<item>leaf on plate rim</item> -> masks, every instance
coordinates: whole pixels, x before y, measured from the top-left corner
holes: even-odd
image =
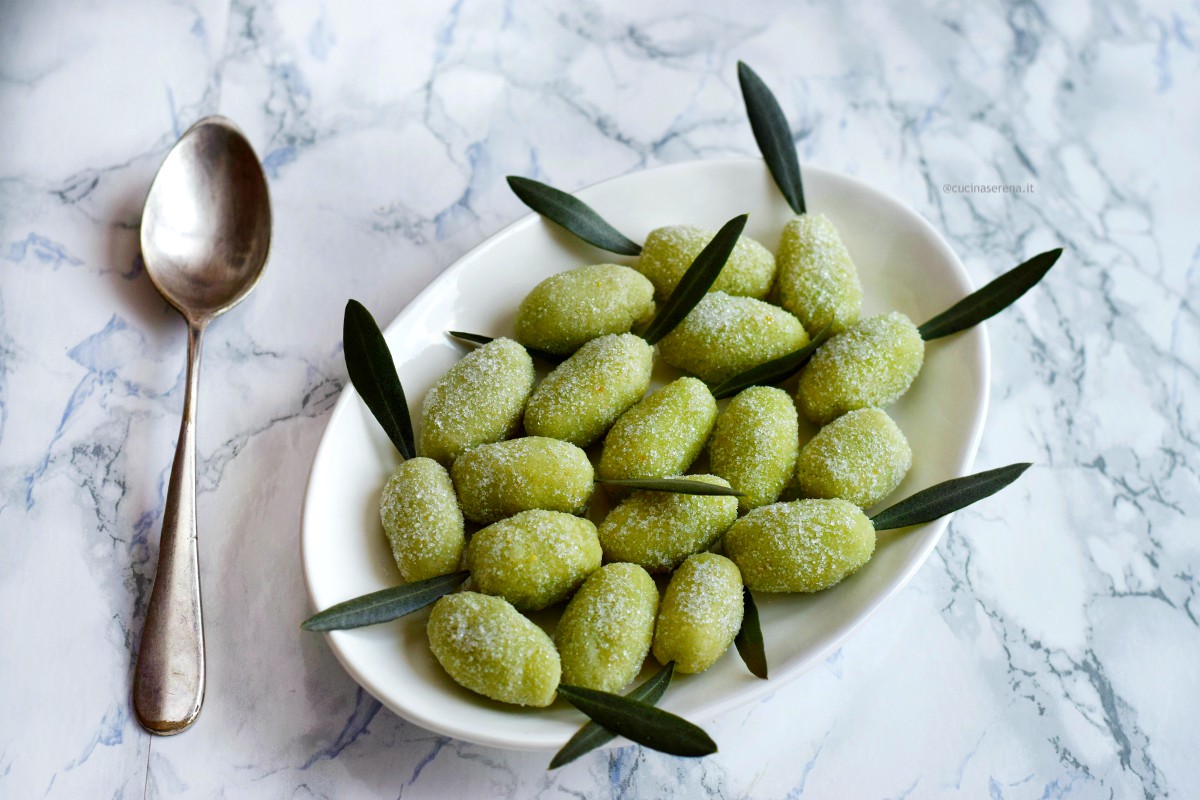
[[[343,347],[348,373],[353,386],[402,456],[407,460],[416,457],[415,441],[409,409],[391,352],[377,323],[368,310],[357,300],[349,299],[345,308],[343,330]]]
[[[524,204],[537,213],[562,227],[578,238],[604,250],[626,256],[638,256],[643,247],[621,233],[592,208],[571,194],[532,179],[516,176],[508,176],[507,181],[511,189]]]

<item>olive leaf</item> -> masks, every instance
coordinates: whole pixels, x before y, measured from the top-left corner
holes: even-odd
[[[1012,483],[1030,467],[1031,463],[1015,463],[1008,466],[942,482],[917,493],[876,514],[871,520],[876,531],[906,527],[931,521],[970,505],[995,493]]]
[[[751,386],[776,384],[786,380],[798,372],[805,365],[815,352],[832,335],[828,325],[803,347],[738,374],[717,385],[712,391],[714,398],[719,399],[730,397]]]
[[[368,310],[358,301],[351,299],[346,304],[343,331],[344,354],[350,379],[354,387],[396,448],[406,460],[416,458],[416,447],[409,410],[390,350],[376,322]]]
[[[447,335],[462,342],[474,345],[485,345],[493,341],[495,337],[460,331],[446,331]],[[551,353],[535,348],[525,347],[526,352],[533,357],[552,364],[561,363],[567,356]]]
[[[748,216],[744,214],[727,221],[713,238],[697,256],[641,335],[649,344],[654,345],[671,332],[706,294],[719,275],[733,250],[745,226]]]
[[[768,677],[768,669],[763,638],[758,611],[749,586],[743,586],[743,595],[744,611],[742,625],[735,639],[735,644],[739,654],[751,673],[765,681]]]
[[[476,345],[484,345],[494,341],[494,337],[467,332],[455,331],[446,331],[447,335],[460,340],[464,342]]]
[[[627,479],[596,479],[597,483],[637,490],[669,492],[681,494],[713,496],[728,496],[741,497],[745,494],[730,487],[689,479],[685,477],[668,477],[662,478]]]
[[[560,685],[557,693],[594,721],[616,734],[649,748],[674,755],[695,757],[708,755],[717,751],[717,746],[704,730],[680,717],[657,708],[649,703],[620,695],[576,686]]]
[[[1035,256],[1000,276],[943,312],[918,327],[918,331],[924,340],[928,341],[950,335],[971,327],[989,318],[1009,306],[1040,281],[1056,262],[1063,252],[1063,248],[1057,248]]]
[[[556,769],[605,744],[615,738],[616,734],[595,722],[589,721],[556,753],[549,765],[549,769]],[[673,675],[674,665],[673,660],[653,676],[627,693],[625,697],[653,705],[657,703],[667,688]]]
[[[337,604],[308,618],[300,625],[304,630],[315,631],[342,630],[377,624],[393,620],[429,605],[464,582],[470,574],[467,570],[369,593]]]
[[[604,250],[622,255],[635,256],[641,253],[641,246],[622,234],[590,207],[570,194],[534,180],[517,176],[508,176],[507,183],[520,200],[537,213],[561,226],[577,237]]]
[[[760,151],[776,183],[789,205],[797,215],[806,214],[806,209],[801,174],[795,145],[787,120],[775,96],[758,75],[744,62],[738,61],[738,78],[752,129]]]

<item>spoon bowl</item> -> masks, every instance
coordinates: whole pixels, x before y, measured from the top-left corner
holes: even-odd
[[[260,277],[267,259],[271,229],[271,213],[265,177],[252,147],[233,123],[221,117],[205,117],[189,129],[169,153],[153,181],[145,204],[141,227],[141,246],[148,276],[161,294],[190,321],[206,320],[228,310],[248,294]]]
[[[202,335],[210,320],[235,305],[255,286],[267,261],[271,228],[271,213],[265,177],[253,149],[233,123],[221,117],[206,117],[188,129],[169,153],[150,187],[143,214],[140,239],[147,274],[158,290],[188,321],[188,358],[182,422],[165,503],[157,571],[139,646],[133,689],[133,705],[139,721],[149,732],[167,736],[187,729],[199,714],[205,690],[205,662],[195,496],[195,420]]]

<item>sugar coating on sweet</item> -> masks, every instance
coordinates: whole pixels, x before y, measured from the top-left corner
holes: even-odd
[[[636,491],[611,510],[598,528],[598,535],[607,560],[635,563],[654,573],[667,572],[684,562],[690,555],[708,549],[737,519],[737,498],[730,496],[711,496],[653,491]],[[729,486],[727,480],[711,475],[687,475],[689,479],[722,486]]]
[[[913,322],[901,312],[894,312],[866,318],[825,342],[815,353],[801,374],[796,397],[800,408],[810,420],[819,424],[826,424],[847,411],[870,407],[882,408],[891,404],[906,392],[922,367],[925,344]]]
[[[795,480],[801,496],[815,498],[840,498],[864,508],[874,505],[896,489],[912,465],[912,450],[905,436],[890,416],[877,408],[851,410],[825,426],[802,449],[797,462]]]
[[[511,339],[499,338],[469,353],[452,367],[426,394],[423,405],[423,421],[421,433],[421,454],[448,466],[463,452],[478,445],[498,441],[515,433],[535,381],[532,359],[521,345]]]
[[[530,509],[484,528],[472,537],[468,545],[466,560],[476,586],[481,593],[503,597],[521,611],[539,610],[569,597],[589,574],[600,567],[602,555],[595,525],[588,520],[561,512]]]
[[[776,291],[780,304],[800,320],[810,335],[814,335],[831,325],[833,333],[841,332],[859,320],[862,297],[862,291],[856,268],[835,226],[822,214],[805,214],[789,220],[783,231],[777,255],[777,280]]]
[[[556,274],[539,283],[520,304],[515,321],[516,339],[525,346],[563,355],[573,352],[585,343],[602,335],[628,332],[637,323],[650,320],[655,310],[653,285],[640,273],[628,267],[610,264],[581,267]]]
[[[594,489],[594,469],[585,452],[571,443],[545,437],[530,436],[482,445],[461,455],[452,466],[450,473],[464,515],[475,523],[488,524],[529,509],[543,509],[574,514],[583,514]]]
[[[875,529],[859,507],[840,499],[806,499],[790,502],[773,504],[753,510],[737,521],[726,533],[723,539],[724,553],[738,565],[746,585],[753,590],[768,592],[815,592],[831,587],[858,569],[869,560],[875,545]]]
[[[808,336],[799,320],[782,308],[753,298],[733,296],[720,292],[713,292],[706,295],[677,327],[659,342],[659,353],[667,363],[689,372],[710,384],[718,383],[756,366],[800,348],[808,343]]]
[[[711,553],[700,553],[689,558],[677,569],[670,581],[660,604],[652,648],[654,656],[662,665],[675,660],[677,672],[696,673],[706,670],[728,649],[741,627],[744,612],[742,578],[738,568],[730,559]]]
[[[661,301],[669,296],[695,259],[716,235],[716,231],[691,225],[675,225],[653,229],[647,237],[635,268],[653,283],[657,299]],[[775,258],[769,250],[752,238],[741,235],[710,291],[720,291],[733,295],[749,296],[760,299],[766,297],[774,282],[776,267]]]
[[[658,590],[649,574],[637,565],[625,563],[609,563],[591,574],[568,603],[555,629],[554,640],[562,662],[562,681],[567,684],[611,692],[619,691],[637,676],[650,649],[659,599]]]
[[[544,708],[553,702],[560,679],[561,669],[559,656],[550,637],[503,599],[474,592],[461,592],[443,596],[434,604],[426,628],[431,651],[453,680],[465,688],[501,702]]]
[[[380,515],[383,528],[402,578],[407,582],[418,581],[450,573],[457,569],[466,543],[463,518],[450,477],[443,466],[429,458],[420,457],[402,462],[386,483],[380,498]]]
[[[613,425],[606,435],[597,473],[601,479],[651,478],[678,475],[686,471],[703,449],[717,416],[717,404],[707,386],[695,378],[683,376],[644,398],[625,412]]]
[[[717,419],[709,444],[709,467],[712,473],[726,479],[733,488],[744,494],[739,500],[739,511],[744,513],[752,509],[775,502],[792,476],[799,449],[798,415],[793,401],[786,391],[774,387],[754,386],[746,389],[735,396]]]
[[[648,389],[652,368],[653,348],[633,333],[602,336],[587,343],[551,372],[533,392],[526,407],[524,421],[527,434],[559,439],[584,447],[598,440],[620,415],[640,399]]]

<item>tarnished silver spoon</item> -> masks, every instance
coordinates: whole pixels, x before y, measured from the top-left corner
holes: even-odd
[[[154,734],[168,735],[181,732],[194,721],[202,705],[205,686],[205,661],[197,539],[195,444],[195,417],[203,330],[211,320],[239,302],[256,285],[266,263],[271,233],[271,213],[266,182],[260,163],[249,143],[230,120],[210,115],[189,128],[170,151],[151,185],[142,215],[140,241],[147,274],[163,297],[182,314],[188,325],[188,363],[182,421],[167,494],[157,570],[138,653],[133,690],[134,707],[141,725]]]

